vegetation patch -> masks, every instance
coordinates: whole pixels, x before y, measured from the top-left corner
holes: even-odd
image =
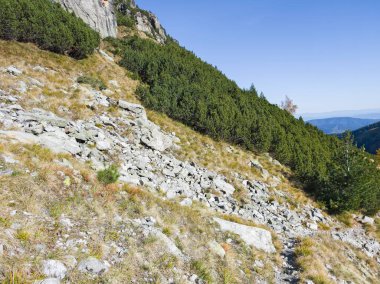
[[[40,48],[62,54],[67,54],[75,58],[81,59],[92,53],[95,48],[99,45],[100,39],[99,35],[73,14],[66,11],[57,3],[47,0],[20,0],[16,1],[12,0],[0,0],[0,38],[6,40],[14,40],[24,42],[31,42],[37,44]]]
[[[78,76],[77,82],[81,84],[86,84],[91,85],[92,88],[99,90],[103,90],[107,89],[107,87],[103,81],[99,79],[93,77],[87,76],[80,76],[79,78]]]
[[[119,180],[120,174],[118,168],[116,165],[111,165],[105,169],[98,172],[97,177],[99,181],[105,185],[108,185],[117,182],[118,178]]]

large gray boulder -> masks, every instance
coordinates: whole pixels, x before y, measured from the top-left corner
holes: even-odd
[[[109,264],[99,260],[93,257],[90,257],[86,259],[81,261],[78,266],[78,270],[81,272],[82,272],[95,275],[100,275],[108,271],[109,267],[110,267]]]
[[[117,25],[116,16],[113,9],[113,0],[104,1],[100,0],[53,0],[59,3],[67,10],[73,12],[92,28],[98,32],[102,38],[109,37],[117,37]]]
[[[243,225],[235,223],[218,218],[213,219],[219,224],[222,231],[229,231],[238,235],[249,245],[268,253],[272,253],[277,252],[275,248],[272,241],[272,237],[270,232],[264,229]]]
[[[62,279],[66,276],[67,270],[64,264],[61,262],[57,260],[46,260],[42,262],[42,271],[44,275],[48,277]]]

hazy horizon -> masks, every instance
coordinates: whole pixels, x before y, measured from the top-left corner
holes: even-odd
[[[270,102],[278,104],[288,95],[299,107],[299,113],[316,113],[343,110],[357,110],[375,108],[380,108],[380,101],[377,106],[373,103],[380,94],[380,85],[378,81],[380,74],[380,39],[378,35],[380,31],[380,19],[377,12],[380,8],[380,2],[372,0],[361,2],[350,0],[327,1],[323,0],[316,2],[296,0],[281,1],[277,0],[243,1],[233,2],[224,0],[216,1],[195,0],[190,2],[169,0],[154,1],[150,0],[137,0],[138,6],[155,12],[169,34],[179,41],[184,46],[209,63],[216,66],[231,79],[236,81],[242,88],[248,88],[252,82],[259,91],[263,91]]]

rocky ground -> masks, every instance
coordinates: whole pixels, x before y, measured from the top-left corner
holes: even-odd
[[[134,83],[124,86],[130,79],[107,77],[107,89],[100,91],[91,86],[77,83],[77,79],[93,65],[84,63],[76,69],[66,69],[59,56],[46,62],[41,58],[37,65],[31,57],[18,64],[11,57],[0,61],[0,152],[1,203],[0,208],[0,279],[24,278],[33,283],[94,283],[197,283],[297,283],[301,281],[323,283],[313,274],[308,275],[298,259],[306,256],[301,245],[305,239],[313,239],[316,244],[328,241],[334,244],[336,250],[344,249],[340,261],[353,269],[343,274],[333,259],[323,260],[324,277],[332,283],[375,283],[379,279],[380,245],[375,233],[370,233],[367,228],[374,228],[377,219],[358,216],[350,228],[326,214],[313,201],[297,202],[297,195],[286,187],[290,182],[286,178],[288,170],[268,155],[245,154],[249,159],[237,159],[249,170],[225,169],[202,163],[202,156],[186,160],[187,138],[155,123],[133,96]],[[96,172],[113,164],[118,165],[120,172],[119,184],[104,186],[95,179]],[[116,73],[121,71],[105,52],[92,59],[102,71],[112,77],[112,72],[104,71],[114,68]],[[232,158],[240,150],[228,145],[221,155]],[[198,142],[196,146],[217,156],[216,147]],[[186,136],[199,135],[187,130]],[[28,49],[20,44],[16,49]]]

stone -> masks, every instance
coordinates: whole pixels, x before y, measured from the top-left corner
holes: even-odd
[[[234,193],[235,189],[232,185],[226,182],[222,177],[218,176],[218,177],[214,179],[214,184],[218,189],[222,190],[225,194],[232,195]]]
[[[312,223],[307,223],[307,226],[309,229],[317,231],[318,229],[318,224]]]
[[[84,1],[70,0],[53,0],[59,3],[67,10],[73,13],[80,18],[93,29],[98,32],[102,38],[111,37],[117,37],[117,26],[116,15],[113,8],[113,5],[102,5],[101,1],[97,0],[88,0]]]
[[[113,57],[112,57],[109,55],[104,51],[100,49],[99,48],[99,53],[107,60],[111,62],[115,62],[114,61]]]
[[[17,81],[16,90],[22,94],[26,93],[28,89],[28,88],[27,84],[23,81],[19,81],[18,83]]]
[[[222,231],[229,231],[238,235],[248,244],[258,249],[268,253],[275,253],[276,251],[272,241],[272,237],[270,232],[264,229],[243,225],[218,218],[213,218],[215,222],[219,224]]]
[[[111,148],[111,143],[109,141],[105,140],[101,140],[96,142],[96,147],[98,150],[103,151],[110,150]]]
[[[223,248],[219,243],[214,240],[208,243],[208,246],[212,252],[222,258],[224,258],[225,254],[225,250]]]
[[[46,260],[42,262],[42,271],[44,275],[48,277],[61,279],[65,278],[67,271],[67,270],[64,264],[61,262],[57,260]]]
[[[82,151],[78,143],[73,139],[69,138],[65,133],[58,131],[57,132],[45,133],[39,136],[38,137],[39,144],[48,148],[53,152],[56,153],[68,153],[74,155],[78,154]]]
[[[254,159],[250,161],[249,165],[252,167],[254,167],[260,170],[264,168],[263,167],[259,161],[260,160]]]
[[[140,105],[131,103],[128,102],[123,100],[119,100],[118,103],[119,107],[125,110],[127,110],[142,118],[146,118],[146,113],[144,107]]]
[[[369,217],[367,216],[363,216],[363,218],[359,221],[363,224],[375,225],[374,224],[374,218]]]
[[[96,275],[101,275],[109,270],[109,264],[99,260],[93,257],[90,257],[81,261],[79,264],[77,268],[80,272]]]
[[[162,133],[158,127],[153,125],[150,127],[142,127],[141,130],[142,130],[141,143],[152,149],[157,151],[162,152],[166,150],[172,146],[172,141],[169,137]]]
[[[14,66],[9,66],[6,70],[6,72],[10,74],[15,76],[19,76],[23,74],[23,72],[19,69]]]
[[[180,203],[181,206],[191,206],[192,204],[192,200],[190,198],[187,198],[183,199]]]

